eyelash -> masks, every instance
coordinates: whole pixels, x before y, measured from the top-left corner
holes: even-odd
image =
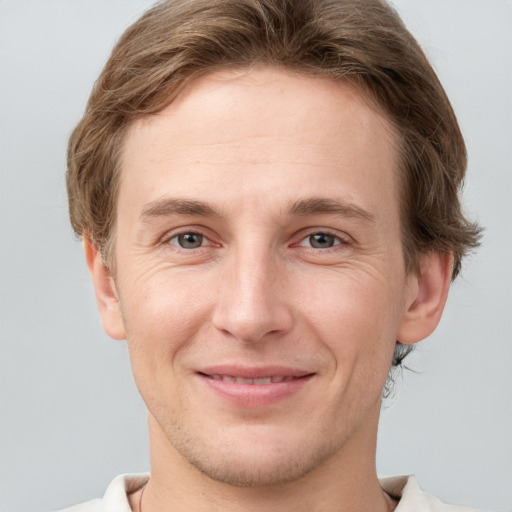
[[[350,242],[347,237],[344,237],[339,234],[332,233],[328,230],[316,230],[310,232],[303,237],[301,239],[298,244],[294,244],[297,246],[302,247],[316,251],[320,251],[325,252],[329,250],[336,250],[342,247],[347,246]],[[311,243],[311,239],[316,236],[320,236],[329,237],[333,239],[333,245],[328,247],[314,247],[311,245],[305,245],[309,239],[310,244]]]
[[[350,244],[350,241],[347,236],[340,236],[340,234],[333,233],[329,230],[321,229],[313,230],[302,236],[299,242],[291,245],[293,247],[304,247],[309,250],[325,252],[342,248]],[[176,233],[173,233],[172,236],[167,237],[161,242],[165,245],[171,245],[175,247],[179,250],[188,252],[194,250],[201,249],[208,245],[203,242],[210,241],[209,245],[215,245],[211,241],[208,236],[199,230],[187,230]],[[312,237],[320,235],[333,238],[334,242],[332,246],[328,247],[313,247],[310,245],[303,245],[309,238],[310,242]],[[186,236],[187,235],[194,235],[202,237],[201,244],[197,247],[191,247],[187,248],[182,246],[178,241],[180,237]],[[176,239],[176,243],[172,242]]]
[[[204,242],[210,240],[207,235],[202,232],[198,230],[188,230],[175,233],[165,239],[161,242],[166,245],[171,245],[175,247],[179,250],[188,251],[205,247]],[[173,240],[177,240],[181,237],[187,236],[188,235],[194,235],[202,237],[201,245],[197,247],[188,248],[180,246],[179,242],[173,244]]]

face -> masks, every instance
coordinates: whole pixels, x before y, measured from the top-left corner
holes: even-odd
[[[111,311],[103,312],[104,326],[113,337],[127,337],[135,380],[149,410],[152,440],[164,453],[177,453],[213,479],[240,485],[265,485],[292,480],[374,443],[380,400],[395,344],[417,293],[417,279],[406,274],[401,245],[397,180],[397,153],[390,124],[350,85],[323,78],[293,76],[277,70],[263,68],[242,72],[217,72],[195,82],[161,113],[139,120],[129,129],[122,156],[122,172],[117,206],[116,263]]]

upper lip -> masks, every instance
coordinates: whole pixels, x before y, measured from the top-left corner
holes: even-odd
[[[280,376],[285,377],[294,377],[298,378],[315,373],[308,370],[277,365],[256,367],[232,365],[217,365],[197,369],[198,373],[211,376],[215,375],[237,377],[248,379],[255,379]]]

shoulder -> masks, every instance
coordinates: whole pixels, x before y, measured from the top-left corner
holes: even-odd
[[[98,499],[94,499],[80,504],[69,507],[70,508],[61,509],[55,512],[101,512],[101,504],[102,500]]]
[[[394,512],[485,512],[478,509],[462,506],[457,506],[444,503],[436,497],[420,489],[415,476],[403,476],[381,479],[380,482],[383,489],[389,494],[399,500],[399,503]]]
[[[128,495],[136,491],[146,484],[150,474],[125,474],[117,477],[110,483],[102,499],[96,499],[66,508],[54,512],[131,512],[131,508],[129,504]]]

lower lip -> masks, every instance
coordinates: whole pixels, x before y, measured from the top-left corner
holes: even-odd
[[[212,391],[224,399],[238,406],[245,407],[260,407],[270,405],[290,396],[301,390],[312,378],[313,374],[290,380],[281,382],[265,384],[244,384],[233,382],[228,382],[218,379],[214,379],[202,374],[198,374],[202,382]]]

